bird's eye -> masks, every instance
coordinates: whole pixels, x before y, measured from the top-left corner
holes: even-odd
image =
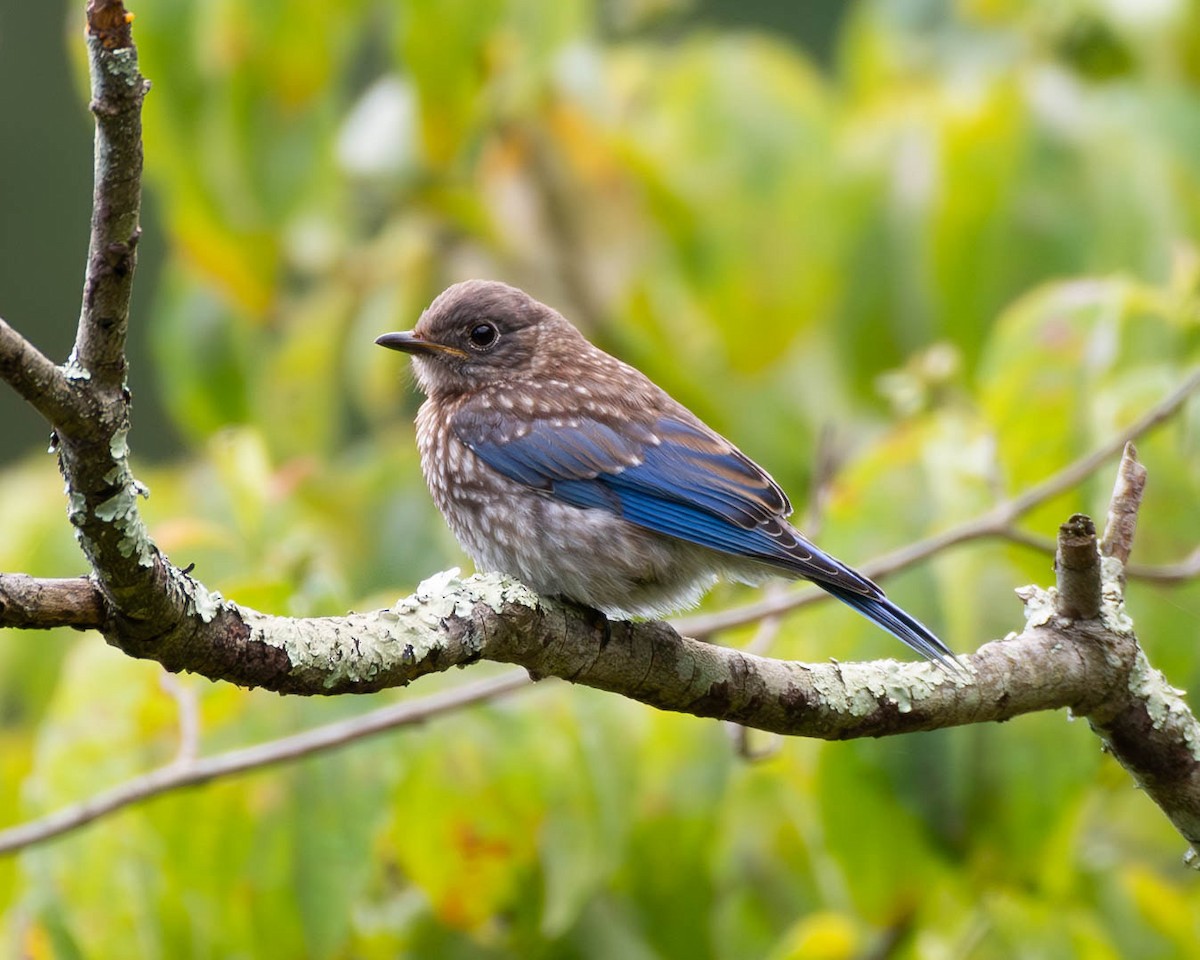
[[[484,322],[473,326],[469,332],[468,336],[471,346],[480,349],[485,349],[493,345],[498,337],[498,331],[492,323]]]

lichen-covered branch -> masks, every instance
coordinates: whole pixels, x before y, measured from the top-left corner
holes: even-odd
[[[184,622],[149,645],[114,639],[129,653],[213,678],[295,694],[364,693],[406,684],[425,675],[486,660],[520,664],[536,677],[553,676],[627,696],[658,708],[733,721],[771,732],[835,739],[885,735],[1008,718],[1032,711],[1067,707],[1087,715],[1135,662],[1135,645],[1126,623],[1110,608],[1102,621],[1064,621],[1056,613],[1052,595],[1030,587],[1023,593],[1031,621],[1023,633],[988,644],[963,660],[970,678],[950,675],[927,663],[874,662],[809,664],[777,660],[680,636],[667,624],[611,622],[588,610],[539,598],[511,578],[489,575],[459,579],[454,571],[433,577],[390,609],[341,617],[299,619],[264,615],[211,595],[195,583]]]
[[[82,306],[73,358],[80,371],[102,391],[120,391],[124,386],[127,366],[125,344],[138,240],[142,173],[141,103],[149,86],[138,70],[138,58],[130,30],[131,18],[119,0],[90,0],[87,10],[89,59],[91,82],[91,108],[96,124],[94,155],[94,185],[90,240]]]
[[[1159,807],[1191,845],[1184,861],[1200,870],[1200,724],[1183,699],[1184,692],[1174,688],[1160,672],[1152,668],[1140,648],[1123,688],[1088,716],[1091,726],[1104,742],[1107,749],[1133,777],[1137,784]]]
[[[1126,682],[1089,715],[1089,722],[1114,756],[1162,810],[1191,845],[1185,861],[1200,870],[1200,724],[1183,699],[1183,692],[1171,686],[1160,672],[1152,668],[1139,647]],[[1104,584],[1106,603],[1119,603],[1123,581],[1123,567],[1131,553],[1147,474],[1131,442],[1125,446],[1111,500],[1101,551],[1106,558],[1103,563],[1117,572]]]

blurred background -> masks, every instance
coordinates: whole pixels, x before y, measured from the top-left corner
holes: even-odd
[[[146,198],[131,340],[135,470],[153,493],[142,508],[158,545],[226,597],[275,614],[318,615],[388,605],[430,573],[466,562],[428,500],[416,461],[411,420],[420,401],[401,358],[372,345],[378,333],[407,328],[444,285],[471,275],[504,278],[561,309],[601,346],[637,365],[774,473],[829,551],[855,564],[979,514],[1115,435],[1182,381],[1200,351],[1200,5],[1182,0],[866,0],[805,4],[718,0],[139,0],[134,29],[151,92],[145,104]],[[1178,836],[1085,729],[1060,713],[876,742],[751,741],[766,758],[745,760],[723,726],[557,683],[316,759],[166,796],[0,862],[0,952],[19,957],[1139,958],[1196,956],[1200,892]],[[210,754],[462,683],[461,673],[367,698],[312,701],[242,691],[125,658],[92,635],[0,633],[0,827],[79,801],[176,756],[182,717],[198,717],[198,750]],[[81,1],[0,2],[0,314],[56,359],[67,355],[78,310],[90,207],[91,158]],[[1048,555],[994,540],[958,548],[886,581],[888,592],[964,653],[1023,624],[1014,586],[1053,579]],[[82,573],[42,422],[7,392],[0,392],[0,569],[57,577]],[[1151,478],[1134,559],[1150,565],[1178,562],[1200,543],[1197,404],[1139,444]],[[1200,686],[1200,588],[1132,582],[1128,605],[1151,659],[1178,687]],[[779,658],[898,656],[894,641],[840,606],[820,605],[784,620],[769,650]],[[1113,468],[1031,513],[1021,528],[1046,538],[1076,509],[1103,517]],[[705,610],[748,602],[754,590],[720,587]],[[738,646],[756,635],[751,626],[717,638]]]

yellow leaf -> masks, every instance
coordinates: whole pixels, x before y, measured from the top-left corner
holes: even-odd
[[[811,914],[797,922],[785,935],[780,945],[772,955],[773,960],[842,960],[858,955],[863,947],[862,938],[853,919],[844,914],[830,911],[823,911]]]

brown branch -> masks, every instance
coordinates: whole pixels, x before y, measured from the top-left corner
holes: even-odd
[[[1097,641],[1105,631],[1091,621],[1051,630],[1044,621],[1019,636],[990,644],[966,659],[972,680],[949,677],[925,663],[807,664],[775,660],[682,637],[664,623],[616,623],[598,619],[593,612],[538,598],[511,579],[482,575],[462,581],[441,574],[390,610],[335,618],[297,619],[263,615],[208,595],[197,583],[189,605],[195,609],[174,629],[145,645],[114,638],[128,653],[157,660],[172,670],[191,670],[209,677],[288,693],[319,694],[370,692],[483,659],[522,665],[536,676],[554,676],[625,695],[661,709],[725,719],[772,732],[834,739],[885,735],[1012,717],[1025,712],[1069,706],[1081,713],[1110,686],[1113,664],[1133,660]]]
[[[109,616],[104,597],[90,578],[56,579],[41,579],[18,573],[0,574],[0,628],[43,629],[70,627],[77,629],[102,629]]]
[[[96,121],[94,189],[89,251],[82,306],[73,359],[102,393],[123,389],[126,372],[125,344],[138,238],[142,171],[141,104],[149,85],[138,71],[138,59],[130,28],[132,19],[119,0],[91,0],[87,7],[88,43],[92,98],[90,107]]]
[[[46,357],[1,318],[0,320],[0,379],[7,383],[55,428],[68,429],[77,427],[87,416],[81,411],[82,397],[74,388],[65,371]]]
[[[337,748],[403,726],[411,725],[500,697],[528,686],[530,681],[524,673],[507,673],[426,697],[380,708],[361,716],[332,723],[283,738],[198,759],[186,758],[139,776],[47,816],[0,831],[0,854],[7,854],[78,829],[94,821],[161,794],[206,783],[213,780],[289,762]]]
[[[1146,482],[1146,469],[1137,459],[1136,447],[1130,441],[1125,446],[1110,504],[1102,544],[1103,555],[1114,557],[1123,564],[1127,564],[1132,551],[1140,505]]]

